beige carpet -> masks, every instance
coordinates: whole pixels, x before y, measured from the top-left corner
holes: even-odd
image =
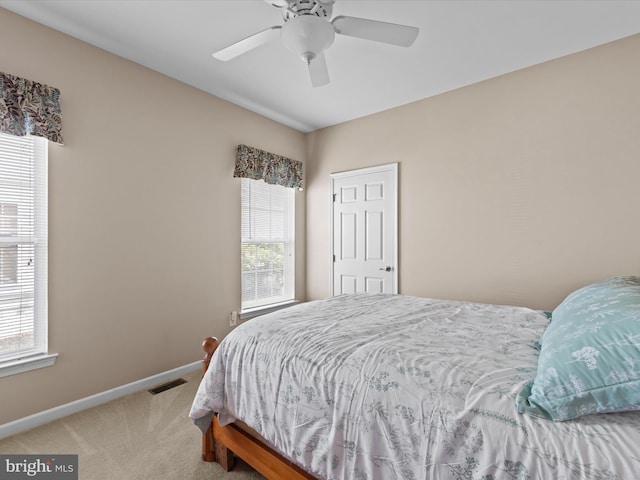
[[[79,478],[83,480],[144,480],[148,479],[239,480],[262,480],[263,477],[241,462],[234,471],[226,473],[218,464],[203,462],[200,457],[200,432],[191,422],[187,415],[199,381],[199,372],[182,377],[189,382],[153,396],[146,391],[139,392],[0,441],[0,454],[79,454]]]

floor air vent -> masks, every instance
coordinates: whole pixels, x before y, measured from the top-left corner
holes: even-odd
[[[148,392],[154,395],[158,394],[178,386],[188,382],[182,378],[171,381],[148,390]]]

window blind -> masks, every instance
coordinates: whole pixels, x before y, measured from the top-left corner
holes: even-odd
[[[47,157],[47,142],[44,138],[30,136],[20,137],[0,133],[0,361],[12,360],[46,352],[47,348]]]
[[[294,299],[294,189],[268,184],[260,180],[242,178],[241,183],[242,198],[241,205],[241,263],[242,285],[242,310],[257,308]]]

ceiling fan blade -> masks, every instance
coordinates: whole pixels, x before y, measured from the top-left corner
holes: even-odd
[[[273,26],[264,30],[245,38],[226,47],[212,54],[214,58],[223,61],[227,61],[250,51],[280,36],[281,26]]]
[[[313,87],[320,87],[325,85],[329,83],[329,76],[328,69],[325,57],[324,52],[322,52],[313,59],[309,64],[309,71],[311,82]]]
[[[413,44],[419,32],[419,28],[415,27],[349,16],[336,16],[332,22],[336,33],[395,45],[408,47]]]

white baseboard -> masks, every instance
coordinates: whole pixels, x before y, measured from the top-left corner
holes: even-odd
[[[0,425],[0,439],[11,436],[78,412],[82,411],[135,392],[149,388],[192,372],[201,368],[201,362],[197,361],[183,366],[93,395],[7,423]]]

